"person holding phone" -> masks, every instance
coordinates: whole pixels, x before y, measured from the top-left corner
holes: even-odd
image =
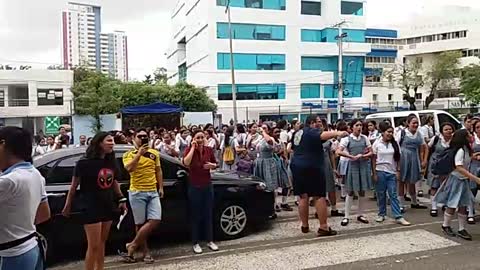
[[[146,263],[153,263],[154,261],[150,254],[147,244],[148,237],[155,228],[159,226],[162,215],[162,210],[160,200],[163,196],[163,177],[160,162],[160,155],[158,151],[149,147],[149,138],[145,129],[140,129],[136,131],[134,139],[135,149],[127,152],[123,155],[123,163],[126,169],[130,174],[130,180],[129,199],[136,227],[137,234],[134,240],[126,245],[128,253],[122,256],[127,263],[132,263],[136,261],[134,254],[137,250],[143,252],[143,261]]]
[[[190,209],[192,232],[193,253],[199,254],[204,252],[199,244],[203,233],[204,240],[207,242],[207,247],[213,251],[218,251],[218,247],[213,241],[213,213],[214,193],[212,184],[210,171],[217,168],[217,164],[214,154],[213,149],[205,145],[205,138],[204,133],[200,130],[193,132],[193,137],[191,145],[185,151],[183,160],[183,164],[189,168],[190,172],[190,182],[188,186],[188,197]]]

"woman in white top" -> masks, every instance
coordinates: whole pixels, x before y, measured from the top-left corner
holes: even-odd
[[[180,159],[185,154],[184,152],[190,144],[192,138],[190,135],[190,131],[186,129],[182,129],[176,136],[175,141],[175,152],[176,150],[179,154]]]
[[[369,121],[367,125],[368,129],[368,138],[372,144],[380,137],[380,135],[377,129],[377,124],[375,121],[371,120],[372,121]]]
[[[172,141],[171,135],[167,132],[166,131],[163,135],[163,141],[160,142],[156,149],[161,153],[174,157],[178,157],[179,155],[175,148],[175,143],[176,142]]]
[[[480,184],[480,178],[479,178],[468,171],[471,161],[472,149],[470,143],[471,136],[468,130],[462,129],[454,133],[453,137],[450,143],[450,151],[455,151],[454,163],[455,167],[454,171],[450,173],[449,177],[439,189],[435,197],[435,201],[440,204],[444,204],[447,208],[444,214],[444,221],[442,227],[443,232],[447,235],[453,237],[458,236],[466,240],[472,240],[472,236],[465,230],[467,207],[474,202],[474,198],[470,189],[470,180]],[[454,233],[451,227],[451,221],[456,210],[458,210],[458,219],[459,225],[458,232]]]
[[[48,152],[46,153],[56,150],[57,146],[55,142],[55,140],[53,136],[48,136],[47,139],[47,144],[45,152]]]
[[[399,173],[400,149],[398,144],[395,140],[393,135],[394,129],[388,122],[382,122],[378,125],[382,135],[374,144],[372,148],[374,156],[372,160],[373,174],[373,179],[375,182],[375,190],[377,194],[377,200],[379,209],[379,213],[376,222],[383,222],[387,213],[386,204],[387,206],[387,192],[390,199],[392,214],[398,224],[406,226],[410,225],[410,223],[404,219],[400,208],[400,204],[397,195],[397,174]]]

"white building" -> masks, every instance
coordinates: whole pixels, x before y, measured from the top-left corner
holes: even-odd
[[[353,111],[362,100],[365,57],[371,50],[371,45],[365,42],[366,1],[358,0],[341,1],[337,0],[320,0],[297,1],[275,0],[231,0],[231,17],[234,41],[233,42],[235,74],[237,89],[238,118],[240,122],[283,116],[287,118],[302,117],[314,109],[330,118],[336,118],[336,107],[338,75],[338,47],[336,42],[337,30],[330,27],[344,20],[349,22],[342,27],[348,35],[345,40],[343,65],[346,101],[346,111]],[[170,50],[167,54],[170,83],[185,80],[195,85],[205,87],[209,96],[219,105],[218,113],[222,115],[223,123],[233,118],[232,97],[227,17],[225,11],[226,0],[179,0],[172,14],[173,33]]]
[[[76,66],[85,65],[90,68],[98,70],[115,78],[125,81],[128,79],[128,64],[127,37],[124,32],[117,31],[112,33],[101,33],[101,7],[99,6],[70,2],[68,5],[68,10],[62,13],[63,64],[66,69],[70,69]]]
[[[48,116],[56,116],[70,118],[73,112],[73,105],[71,89],[73,85],[73,71],[65,70],[0,70],[0,126],[16,126],[25,128],[36,134],[40,130],[45,131],[44,120]]]
[[[397,66],[414,61],[421,61],[422,70],[423,77],[433,63],[435,56],[442,52],[451,51],[462,51],[459,68],[472,64],[480,64],[480,12],[469,7],[449,6],[443,8],[427,7],[421,16],[417,16],[406,24],[398,28],[398,39],[388,46],[398,47],[398,56],[396,62]],[[402,102],[402,93],[397,82],[388,81],[388,77],[383,76],[378,83],[365,83],[368,87],[364,97],[367,102],[378,103],[380,108],[388,101],[396,104]],[[459,91],[459,78],[452,85],[441,85],[430,108],[439,109],[450,109],[464,106],[458,97]],[[430,93],[428,82],[417,94],[417,108],[422,108],[424,100]],[[389,63],[375,63],[377,67],[381,65],[396,66]],[[380,45],[372,44],[372,53]],[[367,58],[366,68],[370,65]]]

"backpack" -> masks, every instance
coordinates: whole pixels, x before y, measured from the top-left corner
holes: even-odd
[[[429,151],[427,160],[430,164],[431,160],[431,159],[436,147],[440,140],[439,136],[435,136],[433,139],[433,144],[429,149]],[[430,170],[429,166],[428,165],[425,171],[424,177],[427,178]]]
[[[443,176],[445,175],[449,175],[455,168],[454,162],[456,153],[459,149],[447,148],[439,155],[434,159],[432,161],[432,174],[437,175]]]
[[[405,129],[401,129],[401,135],[399,143],[400,148],[401,147],[403,142],[406,135],[406,133]]]
[[[233,165],[235,161],[235,158],[233,148],[232,146],[226,146],[223,153],[223,162],[228,165]]]

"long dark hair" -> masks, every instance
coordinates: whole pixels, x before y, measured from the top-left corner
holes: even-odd
[[[234,131],[234,127],[232,126],[230,126],[225,133],[225,143],[224,141],[225,146],[230,146],[230,139],[233,135]]]
[[[394,149],[394,153],[393,157],[396,162],[399,162],[401,156],[400,149],[399,145],[395,139],[393,135],[392,137],[388,142],[392,144],[392,146]],[[383,133],[390,129],[394,130],[393,129],[389,122],[384,121],[379,123],[379,129],[381,133]]]
[[[110,135],[110,133],[106,132],[99,132],[94,136],[89,145],[86,151],[86,158],[91,159],[98,159],[100,158],[102,153],[101,144],[106,137]],[[114,161],[115,159],[115,155],[113,151],[111,152],[113,153],[106,154],[104,159],[107,160]]]
[[[467,147],[468,150],[471,155],[472,151],[472,150],[468,136],[470,134],[468,130],[464,129],[460,129],[454,133],[453,137],[450,143],[450,148],[455,150],[456,151],[457,151],[462,148]]]

